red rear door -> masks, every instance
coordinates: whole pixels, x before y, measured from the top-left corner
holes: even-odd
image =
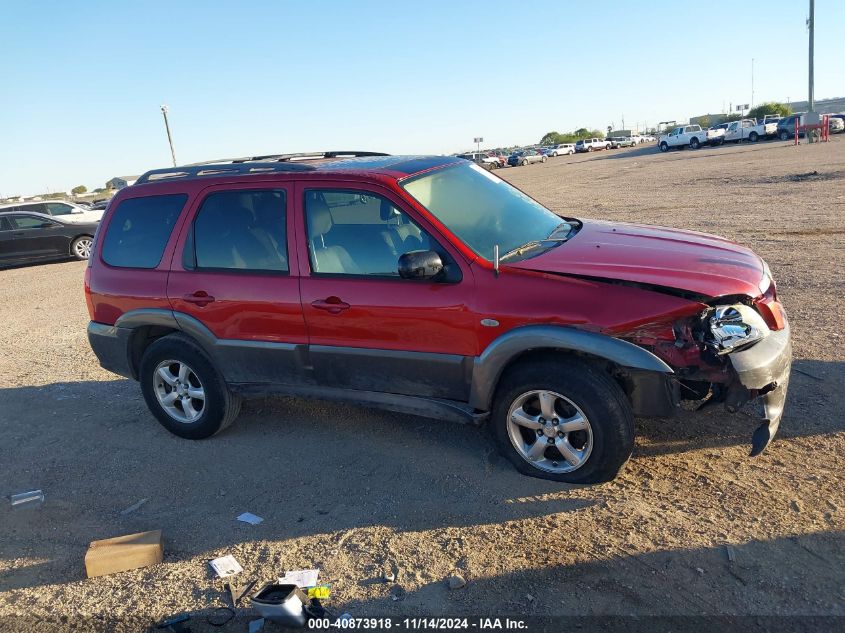
[[[308,340],[299,295],[298,261],[294,244],[289,238],[293,233],[293,219],[290,209],[291,190],[286,183],[253,183],[215,185],[204,190],[194,202],[176,247],[168,282],[168,297],[184,329],[195,328],[208,335],[220,370],[228,381],[234,383],[271,383],[294,384],[305,380],[301,361]]]

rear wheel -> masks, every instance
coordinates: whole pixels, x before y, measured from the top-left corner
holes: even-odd
[[[181,334],[171,334],[155,341],[146,350],[140,363],[139,378],[143,395],[148,407],[163,426],[176,435],[188,439],[201,439],[209,437],[228,427],[237,416],[240,409],[240,398],[231,393],[209,358],[193,340]]]
[[[752,132],[749,136],[749,140],[756,143],[759,139],[759,137],[757,133],[756,132]]]
[[[72,256],[79,260],[88,260],[90,256],[93,240],[91,236],[84,235],[75,238],[71,244],[70,251]]]
[[[522,166],[526,166],[528,165],[528,161],[527,160],[523,160],[521,164]]]
[[[547,161],[547,157],[545,156],[543,156],[541,160],[542,163],[545,163]]]
[[[545,361],[518,366],[508,372],[498,388],[491,420],[491,429],[501,451],[520,472],[530,476],[575,484],[597,483],[613,479],[630,456],[633,446],[634,428],[631,407],[620,387],[606,374],[584,363],[573,361],[560,362]]]
[[[694,150],[696,150],[700,148],[700,143],[697,137],[693,137],[690,141],[690,148]]]

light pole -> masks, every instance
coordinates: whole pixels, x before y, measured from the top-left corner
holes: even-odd
[[[809,16],[807,21],[807,25],[809,30],[809,60],[808,97],[808,112],[814,112],[814,0],[809,0]]]
[[[168,116],[168,108],[165,104],[160,106],[163,115],[168,141],[170,148],[172,159],[173,164],[174,168],[177,165],[175,155],[175,151],[173,145],[171,133],[169,125]]]
[[[752,58],[751,63],[751,107],[753,110],[754,104],[754,58]]]

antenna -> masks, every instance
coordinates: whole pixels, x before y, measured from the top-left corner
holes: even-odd
[[[498,278],[499,272],[499,246],[497,243],[493,248],[493,259],[494,275]]]

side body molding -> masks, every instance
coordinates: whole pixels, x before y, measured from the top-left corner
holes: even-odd
[[[491,408],[495,387],[504,369],[510,361],[526,351],[543,349],[579,352],[606,359],[626,368],[671,375],[674,371],[662,360],[650,352],[632,343],[604,335],[562,326],[536,325],[516,328],[495,339],[475,361],[471,385],[470,405],[478,410],[487,411]]]

